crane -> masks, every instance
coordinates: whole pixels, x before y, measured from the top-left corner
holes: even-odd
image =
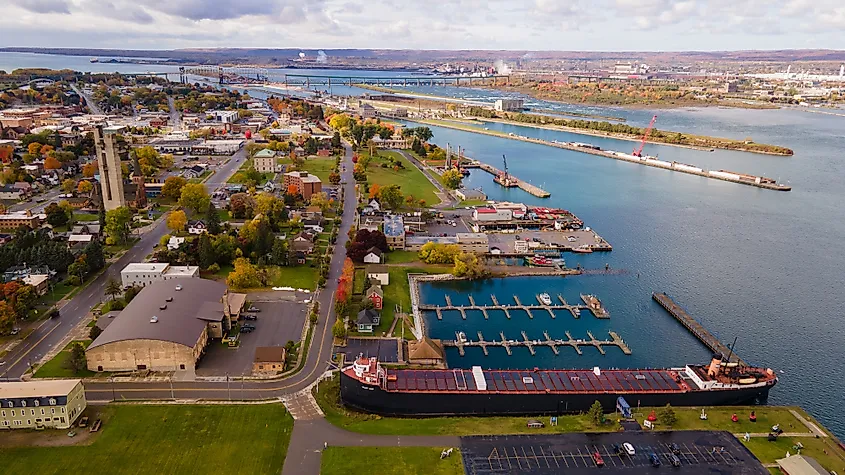
[[[506,157],[503,153],[503,169],[504,167],[503,176],[503,181],[507,182],[508,181],[509,181],[508,169],[507,164]]]
[[[647,139],[651,132],[658,116],[654,115],[644,133],[639,147],[632,152],[632,155],[636,157],[642,157],[642,151],[647,140]]]

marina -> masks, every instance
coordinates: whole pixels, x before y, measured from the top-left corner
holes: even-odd
[[[490,295],[492,304],[479,305],[472,295],[468,295],[469,305],[457,305],[453,304],[451,296],[447,294],[444,296],[446,305],[420,304],[416,307],[423,311],[435,311],[438,320],[443,320],[443,311],[455,311],[459,312],[463,320],[467,320],[467,311],[480,311],[483,315],[485,320],[489,320],[489,311],[502,311],[510,321],[513,311],[524,311],[530,319],[534,319],[535,313],[547,313],[553,320],[557,316],[555,311],[567,311],[576,319],[580,318],[582,311],[588,311],[598,318],[604,319],[609,318],[609,314],[599,301],[598,305],[586,301],[582,294],[583,305],[568,303],[561,294],[557,294],[558,305],[545,293],[536,295],[538,304],[524,304],[517,295],[513,295],[514,304],[501,303],[496,295]]]
[[[489,355],[488,347],[501,347],[505,349],[508,355],[512,355],[512,347],[526,347],[532,355],[536,355],[535,347],[545,346],[551,348],[555,355],[559,355],[559,347],[569,346],[575,350],[579,356],[583,354],[582,347],[595,347],[602,355],[606,355],[606,347],[613,346],[617,347],[626,355],[631,355],[632,351],[621,337],[614,331],[608,332],[610,339],[600,340],[595,337],[592,332],[587,331],[588,339],[575,339],[569,331],[565,331],[566,339],[552,339],[548,332],[544,331],[544,339],[530,339],[525,331],[521,331],[522,340],[507,339],[503,331],[499,332],[500,340],[486,340],[481,331],[477,331],[478,340],[473,341],[467,340],[464,332],[456,332],[456,340],[442,340],[443,347],[456,347],[461,356],[465,356],[465,349],[479,347],[484,352],[485,356]]]

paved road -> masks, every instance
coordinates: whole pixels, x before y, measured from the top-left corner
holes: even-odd
[[[22,211],[29,210],[35,213],[40,213],[51,203],[60,201],[58,198],[60,194],[65,193],[58,187],[56,187],[43,194],[34,197],[39,200],[44,200],[41,202],[37,202],[32,200],[16,203],[8,207],[8,211]]]
[[[402,150],[396,150],[418,168],[426,177],[438,190],[439,193],[445,200],[435,206],[436,207],[453,207],[457,205],[458,201],[453,196],[432,174],[430,170],[421,163],[412,155],[406,151]]]
[[[79,96],[84,98],[89,109],[91,114],[98,115],[104,115],[103,111],[97,106],[95,102],[90,95],[84,93],[74,84],[69,85]]]
[[[120,272],[128,263],[143,261],[168,230],[162,219],[153,230],[143,235],[140,241],[94,281],[67,303],[61,310],[61,318],[54,320],[46,320],[3,358],[7,365],[0,367],[0,378],[19,379],[26,371],[30,365],[35,363],[52,348],[61,342],[68,333],[87,315],[91,308],[104,298],[103,290],[106,282],[111,276],[120,281]],[[246,149],[242,148],[229,162],[219,167],[206,184],[208,190],[213,190],[225,183],[228,178],[233,175],[246,156]]]
[[[326,288],[321,291],[318,300],[320,304],[320,313],[304,366],[302,370],[289,378],[273,381],[204,381],[182,382],[158,382],[119,382],[107,381],[86,383],[86,395],[89,401],[110,401],[116,399],[263,399],[274,398],[294,393],[306,388],[322,374],[326,368],[331,355],[332,339],[331,327],[335,321],[333,298],[342,269],[348,235],[356,205],[354,180],[352,176],[351,148],[347,146],[344,159],[347,171],[342,173],[344,196],[344,216],[339,231]]]
[[[174,132],[182,130],[182,126],[181,119],[179,112],[176,108],[174,99],[172,96],[168,95],[167,99],[169,108],[170,121]]]

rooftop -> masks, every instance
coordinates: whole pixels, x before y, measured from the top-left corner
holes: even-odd
[[[168,263],[130,263],[120,272],[139,272],[160,273],[164,272],[171,265]]]
[[[254,362],[271,362],[280,363],[284,362],[285,356],[285,349],[281,346],[276,346],[272,347],[256,347]]]
[[[49,396],[65,396],[81,383],[81,379],[67,379],[63,380],[34,381],[22,382],[8,382],[0,383],[0,399],[21,398],[29,398]]]
[[[227,291],[226,284],[204,279],[181,279],[156,282],[146,286],[140,292],[89,347],[89,349],[118,341],[142,339],[168,341],[193,348],[209,321],[222,321],[224,313],[222,298]],[[150,322],[153,316],[157,317],[157,323]],[[176,291],[177,286],[182,289]]]
[[[272,150],[268,149],[262,149],[254,155],[254,158],[273,158],[276,156],[276,152]]]
[[[366,270],[367,274],[372,274],[377,273],[379,274],[384,273],[388,273],[388,269],[386,265],[369,265],[371,266],[367,266]]]

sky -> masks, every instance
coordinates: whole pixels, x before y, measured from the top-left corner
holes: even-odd
[[[161,49],[217,47],[311,48],[466,49],[614,51],[656,51],[845,48],[845,0],[401,0],[0,0],[0,46]]]

